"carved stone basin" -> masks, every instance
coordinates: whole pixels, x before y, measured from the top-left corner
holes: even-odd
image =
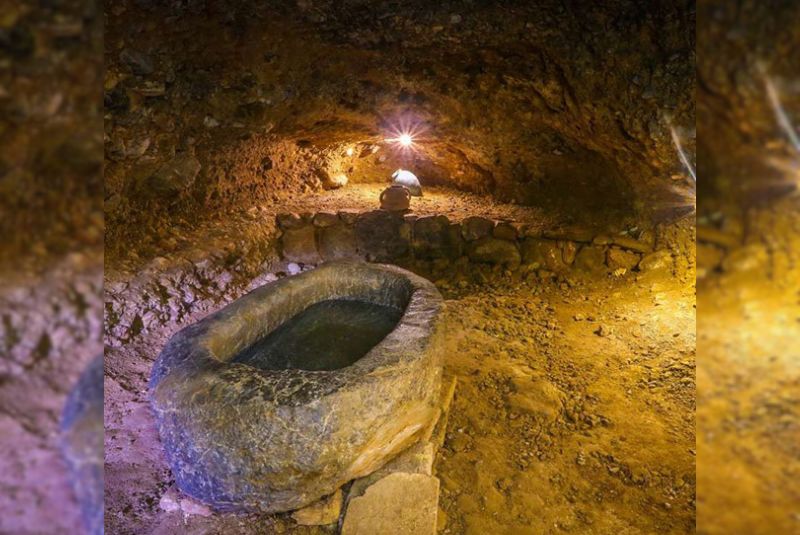
[[[332,492],[350,480],[367,475],[417,440],[435,421],[441,380],[441,354],[433,332],[441,307],[441,295],[429,281],[396,267],[356,262],[334,262],[302,274],[265,285],[173,336],[157,359],[150,378],[151,398],[161,439],[180,490],[221,510],[276,512],[301,508]]]

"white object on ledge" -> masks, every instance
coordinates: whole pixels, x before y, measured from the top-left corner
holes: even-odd
[[[412,196],[422,196],[422,190],[418,178],[414,174],[409,171],[401,169],[396,170],[392,176],[394,185],[402,185],[408,189]]]

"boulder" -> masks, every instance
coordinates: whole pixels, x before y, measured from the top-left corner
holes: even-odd
[[[511,223],[507,222],[498,222],[493,231],[493,235],[495,238],[512,241],[516,240],[518,236],[517,228]]]
[[[538,264],[538,266],[554,272],[560,272],[565,270],[567,266],[564,264],[562,251],[557,241],[545,239],[529,238],[525,238],[520,245],[522,253],[522,261],[526,264]]]
[[[429,216],[418,218],[414,223],[412,246],[415,257],[420,259],[457,258],[462,255],[462,240],[459,225],[451,225],[447,217],[443,216]]]
[[[629,271],[635,268],[638,264],[641,258],[638,254],[615,246],[613,246],[607,251],[606,264],[612,271],[619,269],[624,269]]]
[[[639,270],[643,272],[661,270],[671,270],[674,263],[672,255],[669,250],[659,250],[644,256],[639,263]]]
[[[351,227],[341,224],[328,226],[318,229],[318,248],[320,256],[324,261],[328,261],[342,259],[355,259],[360,257],[358,250],[355,230]]]
[[[589,274],[595,274],[604,273],[607,271],[605,263],[606,257],[605,247],[594,245],[586,245],[580,249],[576,255],[574,265],[575,269],[581,272]]]
[[[292,228],[285,231],[281,237],[282,254],[284,259],[288,261],[311,264],[318,263],[321,259],[317,249],[316,240],[316,230],[314,226],[308,224],[298,228]]]
[[[469,243],[467,252],[468,256],[471,261],[480,263],[501,264],[507,266],[516,267],[520,265],[521,261],[521,255],[515,243],[510,241],[497,239],[492,237],[485,237]]]
[[[561,241],[559,242],[562,252],[562,259],[565,265],[570,266],[574,263],[579,247],[577,243],[570,241]]]
[[[376,210],[361,214],[355,224],[355,231],[359,250],[369,261],[390,262],[406,257],[410,251],[410,225],[404,221],[402,214],[381,210]]]
[[[478,216],[473,216],[463,220],[461,224],[461,229],[463,238],[468,241],[472,241],[491,236],[494,228],[494,221]]]
[[[364,495],[351,500],[346,511],[341,535],[372,535],[381,534],[404,535],[436,535],[439,492],[439,479],[423,474],[412,474],[398,472],[385,477],[367,489]]]

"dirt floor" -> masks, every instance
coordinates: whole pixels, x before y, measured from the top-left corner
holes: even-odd
[[[23,270],[0,274],[0,356],[0,463],[0,534],[18,534],[81,533],[80,509],[73,492],[61,449],[62,437],[59,428],[67,396],[90,361],[102,352],[102,249],[73,254],[61,259],[50,269],[41,273],[27,273]]]
[[[449,334],[446,371],[460,378],[445,445],[435,469],[442,481],[441,518],[443,533],[462,534],[622,533],[626,534],[689,533],[694,531],[695,470],[694,369],[695,321],[693,282],[653,275],[586,282],[572,278],[542,281],[533,273],[511,273],[485,267],[463,271],[424,264],[416,270],[434,280],[446,298],[445,328]],[[261,518],[212,514],[199,504],[187,502],[169,512],[171,477],[162,456],[144,394],[151,363],[176,325],[147,336],[136,343],[106,352],[106,523],[111,533],[331,533],[327,528],[297,528],[287,516]]]
[[[443,485],[441,505],[446,515],[445,533],[598,533],[690,533],[694,531],[695,470],[694,379],[695,311],[692,287],[663,279],[637,281],[627,280],[562,283],[557,285],[523,284],[507,281],[500,285],[471,287],[455,296],[446,290],[449,321],[454,325],[446,368],[460,379],[443,455],[436,468]]]
[[[719,535],[734,533],[761,534],[800,534],[800,393],[800,347],[797,336],[800,317],[800,295],[794,282],[791,288],[779,288],[774,284],[756,284],[751,280],[748,284],[726,285],[698,289],[698,304],[700,308],[698,351],[701,360],[697,375],[698,387],[697,432],[699,475],[698,534]]]

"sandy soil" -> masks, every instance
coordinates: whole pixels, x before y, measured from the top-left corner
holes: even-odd
[[[762,534],[800,534],[800,399],[800,346],[798,342],[798,319],[800,315],[800,294],[797,289],[779,288],[774,284],[755,284],[752,280],[745,285],[711,287],[698,289],[699,328],[698,353],[701,358],[697,376],[698,385],[697,432],[699,475],[698,533],[712,535],[735,533]]]
[[[460,381],[437,474],[442,480],[441,508],[444,533],[623,533],[627,534],[688,533],[694,531],[694,369],[695,313],[693,288],[670,279],[592,281],[591,286],[577,280],[544,283],[534,276],[480,268],[464,272],[424,264],[417,270],[436,281],[447,301],[446,328],[450,334],[446,366]],[[298,528],[286,516],[254,517],[213,514],[187,501],[182,510],[166,511],[158,505],[173,483],[160,448],[144,393],[150,365],[170,333],[180,326],[172,326],[128,346],[106,352],[106,485],[107,529],[114,533],[327,533],[326,528]]]
[[[444,451],[437,468],[443,484],[442,508],[446,514],[445,533],[598,533],[690,533],[694,531],[695,468],[694,377],[695,311],[692,289],[664,280],[592,282],[591,288],[579,283],[543,286],[505,282],[500,286],[478,287],[448,301],[448,317],[454,326],[446,368],[460,378]]]

